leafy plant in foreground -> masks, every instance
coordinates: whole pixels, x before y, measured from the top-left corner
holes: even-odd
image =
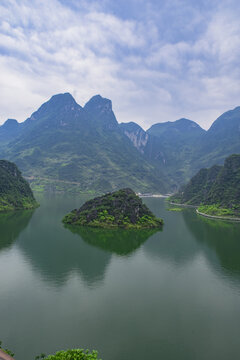
[[[44,354],[40,354],[42,355],[35,357],[36,360],[40,359],[51,360],[99,360],[97,351],[93,350],[91,353],[89,350],[77,349],[67,349],[69,350],[64,350],[56,352],[56,354],[50,355],[49,354],[46,358]]]

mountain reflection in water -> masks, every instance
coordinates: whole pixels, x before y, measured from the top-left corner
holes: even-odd
[[[20,234],[27,226],[32,217],[34,210],[17,210],[19,211],[14,211],[3,213],[0,214],[0,251],[5,248],[6,248],[10,247],[19,236]]]

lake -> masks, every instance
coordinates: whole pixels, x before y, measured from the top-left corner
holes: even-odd
[[[147,231],[107,230],[65,228],[61,221],[62,217],[71,210],[80,206],[89,197],[72,195],[50,194],[36,196],[41,206],[33,212],[25,211],[0,215],[0,340],[15,353],[17,360],[34,360],[36,355],[53,353],[57,350],[69,348],[84,348],[97,349],[102,360],[145,360],[149,359],[166,360],[223,360],[240,358],[240,224],[229,223],[200,217],[191,209],[187,208],[180,212],[167,211],[168,205],[161,198],[143,198],[145,202],[156,215],[162,217],[165,222],[162,232]]]

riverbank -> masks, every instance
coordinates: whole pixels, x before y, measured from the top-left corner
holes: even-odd
[[[208,218],[219,220],[225,220],[229,221],[240,222],[240,216],[239,218],[237,217],[223,216],[211,215],[201,212],[197,209],[197,206],[184,204],[180,204],[171,202],[169,202],[169,204],[181,207],[195,208],[197,214]]]
[[[197,209],[196,208],[196,212],[197,214],[205,217],[214,219],[219,220],[225,220],[229,221],[240,222],[240,216],[239,218],[237,217],[231,217],[211,215],[201,212]]]

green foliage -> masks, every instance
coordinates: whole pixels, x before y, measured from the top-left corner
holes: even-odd
[[[91,353],[89,350],[77,349],[68,349],[70,350],[60,351],[56,352],[56,354],[47,356],[46,358],[44,354],[42,355],[44,356],[43,358],[41,354],[40,357],[36,357],[36,360],[40,359],[51,360],[99,360],[97,351],[94,351],[94,349]]]
[[[189,183],[185,186],[176,194],[171,197],[169,201],[184,204],[188,204],[202,207],[205,211],[198,210],[207,214],[223,216],[225,215],[240,216],[240,155],[232,155],[225,160],[224,166],[214,166],[209,169],[202,169],[191,179]]]
[[[0,160],[0,211],[7,211],[19,209],[33,209],[38,205],[34,197],[29,185],[26,180],[22,177],[20,172],[15,164],[4,160]]]
[[[80,349],[67,349],[69,350],[64,350],[56,352],[56,354],[50,355],[46,355],[43,353],[35,357],[35,360],[42,360],[40,359],[49,360],[101,360],[98,356],[98,352],[94,350],[91,352],[87,349],[88,350]],[[0,349],[12,357],[15,355],[11,350],[2,348],[2,341],[0,341]]]
[[[198,211],[205,214],[213,216],[220,216],[227,217],[227,216],[231,217],[235,216],[235,212],[230,209],[223,208],[218,204],[215,204],[211,205],[200,205],[202,206],[198,207]]]
[[[162,219],[158,219],[146,206],[138,196],[130,189],[122,189],[115,192],[107,194],[103,196],[95,198],[85,203],[79,210],[75,209],[64,217],[63,222],[67,224],[81,225],[93,227],[112,228],[122,227],[125,228],[160,228],[163,224]]]
[[[179,207],[172,207],[167,209],[168,211],[179,212],[183,211],[183,208]]]

